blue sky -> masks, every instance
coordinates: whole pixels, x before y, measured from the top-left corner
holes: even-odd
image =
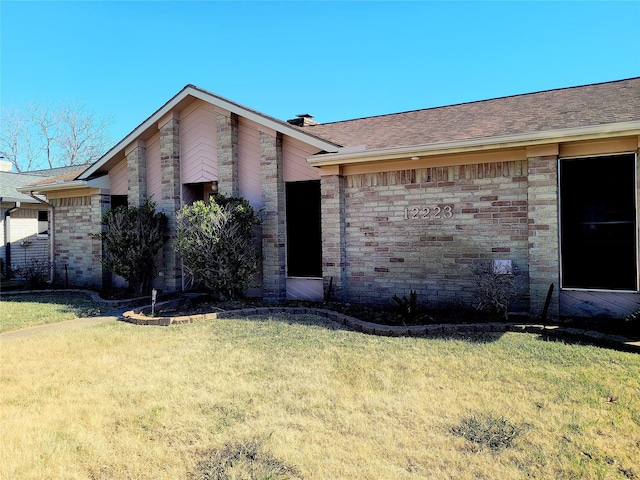
[[[71,99],[80,101],[100,116],[113,116],[110,134],[114,142],[122,138],[187,84],[193,84],[254,109],[285,120],[301,113],[312,113],[320,123],[640,76],[640,1],[613,2],[480,2],[376,1],[336,2],[314,1],[261,2],[81,1],[64,2],[0,1],[1,52],[0,101],[3,107],[20,107],[27,102],[56,103]]]

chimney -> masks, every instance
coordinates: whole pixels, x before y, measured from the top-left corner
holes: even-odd
[[[317,125],[319,123],[313,120],[312,121],[313,116],[309,114],[299,114],[293,119],[287,120],[287,123],[297,126],[302,127],[313,125]]]
[[[12,168],[12,163],[3,159],[6,157],[0,157],[0,172],[11,172]]]

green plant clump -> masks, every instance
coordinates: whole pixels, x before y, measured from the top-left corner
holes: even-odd
[[[417,293],[415,290],[411,290],[408,299],[405,295],[401,298],[396,295],[393,296],[392,299],[396,304],[398,312],[400,315],[405,325],[408,323],[414,323],[417,315],[418,310],[417,299]]]
[[[462,437],[481,448],[487,448],[494,452],[511,446],[512,442],[520,435],[520,428],[513,424],[503,417],[497,417],[490,414],[483,414],[481,415],[471,415],[465,418],[456,426],[451,428],[451,431],[454,435]]]
[[[209,203],[199,201],[183,207],[178,213],[177,218],[178,228],[175,248],[181,257],[185,270],[196,284],[201,284],[214,293],[230,299],[236,299],[245,296],[251,281],[259,266],[259,257],[253,232],[255,226],[261,223],[260,218],[246,199],[216,195]]]
[[[138,294],[149,293],[152,281],[156,275],[156,258],[165,241],[168,222],[167,216],[161,212],[156,212],[156,203],[147,198],[139,207],[129,206],[122,206],[107,211],[102,218],[103,231],[95,236],[103,240],[105,256],[101,263],[104,267],[121,276],[129,282],[129,288]]]

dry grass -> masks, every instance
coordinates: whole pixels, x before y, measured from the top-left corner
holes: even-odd
[[[245,478],[364,479],[522,479],[619,479],[640,478],[640,356],[593,347],[540,341],[535,335],[510,333],[500,336],[469,339],[428,339],[373,337],[341,329],[314,316],[283,316],[272,318],[239,319],[164,328],[114,322],[64,333],[2,343],[0,451],[0,479],[116,479]],[[502,419],[520,432],[507,447],[494,450],[452,433],[471,416]],[[243,471],[230,469],[221,477],[213,472],[232,455],[244,458]]]

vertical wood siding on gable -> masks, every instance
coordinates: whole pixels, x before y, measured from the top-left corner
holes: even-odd
[[[181,183],[201,183],[216,180],[218,176],[217,157],[216,122],[215,106],[202,101],[196,101],[180,113],[181,159]]]
[[[289,182],[311,180],[320,180],[319,169],[309,165],[305,158],[318,152],[318,149],[293,138],[285,136],[283,142],[284,172],[284,181]]]
[[[146,172],[147,178],[147,195],[153,199],[157,203],[159,203],[162,197],[162,187],[161,183],[162,177],[161,171],[160,148],[160,135],[158,132],[156,135],[147,141],[147,147],[146,156],[147,168]]]
[[[260,134],[256,123],[241,117],[238,123],[238,153],[239,163],[238,174],[239,192],[240,196],[246,198],[255,209],[261,208],[262,203],[260,159],[261,155],[260,144]]]
[[[121,162],[120,162],[113,168],[109,171],[110,191],[110,195],[127,195],[128,191],[128,178],[127,161],[125,157]]]

